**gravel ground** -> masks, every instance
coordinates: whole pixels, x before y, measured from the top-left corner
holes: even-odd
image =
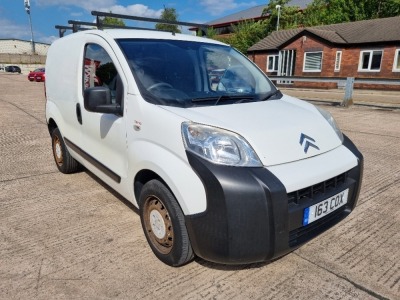
[[[44,113],[45,103],[43,83],[29,82],[23,75],[0,74],[0,299],[261,299],[400,299],[400,213],[399,206],[400,182],[400,111],[357,106],[346,109],[336,106],[321,104],[334,115],[341,128],[361,150],[365,158],[364,180],[359,202],[354,212],[341,223],[294,252],[274,262],[239,266],[218,265],[198,259],[180,268],[171,268],[158,261],[151,251],[142,232],[139,216],[135,208],[86,171],[71,175],[64,175],[58,172],[53,161],[50,138],[47,130]]]

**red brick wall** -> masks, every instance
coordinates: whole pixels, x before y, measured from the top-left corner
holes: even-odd
[[[287,46],[282,50],[296,50],[295,76],[314,77],[343,77],[372,78],[400,79],[400,72],[393,72],[393,65],[396,49],[400,49],[400,44],[397,46],[384,46],[386,45],[356,47],[348,48],[342,48],[328,45],[321,41],[308,35],[299,38]],[[383,55],[380,72],[372,72],[358,71],[360,55],[360,50],[383,50]],[[309,52],[312,51],[323,51],[322,72],[303,72],[304,52]],[[262,53],[249,54],[249,56],[267,75],[271,75],[266,70],[266,63],[268,52]],[[294,82],[293,87],[326,88],[337,88],[336,83],[320,83]],[[354,88],[391,89],[400,90],[400,86],[366,85],[356,84]],[[334,70],[336,55],[336,51],[342,51],[341,67],[339,71]]]
[[[326,77],[333,76],[333,71],[334,65],[331,63],[334,62],[334,56],[336,52],[329,47],[319,42],[308,36],[303,36],[293,42],[284,48],[283,50],[296,50],[295,76],[309,76],[313,77],[317,76]],[[303,72],[304,52],[315,52],[317,51],[323,51],[322,72]]]
[[[374,78],[390,78],[394,79],[399,78],[400,80],[400,72],[393,72],[393,66],[395,54],[396,49],[400,49],[400,44],[397,48],[394,46],[375,46],[359,48],[355,48],[343,49],[342,60],[342,65],[340,73],[339,71],[339,76],[347,77]],[[381,70],[378,72],[374,72],[358,71],[359,62],[360,56],[360,52],[363,50],[383,50],[383,56],[381,64]]]
[[[266,53],[262,53],[255,55],[251,55],[249,58],[263,71],[266,73],[267,73],[266,69],[267,55]]]

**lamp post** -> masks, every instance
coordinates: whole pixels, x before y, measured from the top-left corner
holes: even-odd
[[[281,5],[276,5],[276,9],[278,10],[278,15],[277,20],[276,31],[280,30],[279,29],[279,23],[280,17]]]
[[[32,24],[30,10],[30,0],[24,0],[24,3],[25,9],[29,17],[29,21],[31,33],[31,37],[32,53],[33,55],[35,52],[35,46],[33,34]]]

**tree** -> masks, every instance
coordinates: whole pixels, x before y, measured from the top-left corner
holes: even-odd
[[[363,12],[362,6],[359,4],[364,0],[359,1],[351,0],[314,0],[304,11],[304,18],[303,18],[305,26],[312,26],[332,24],[355,21],[361,20],[365,19]]]
[[[356,21],[395,16],[400,15],[400,0],[314,0],[304,11],[304,26],[311,26],[331,24]]]
[[[164,10],[159,18],[164,21],[172,21],[176,22],[178,19],[178,15],[175,8],[168,8],[164,6]],[[179,30],[178,25],[167,24],[161,23],[157,23],[155,27],[158,30],[169,31],[177,33],[181,33],[180,28]]]
[[[284,29],[297,28],[302,22],[302,14],[300,11],[299,7],[287,6],[287,3],[291,0],[271,0],[264,10],[263,15],[268,15],[269,17],[261,21],[254,22],[249,20],[241,22],[237,25],[233,25],[234,33],[225,38],[216,38],[222,41],[228,43],[243,53],[247,53],[247,49],[259,41],[272,32],[276,30],[276,26],[278,17],[278,10],[276,9],[276,5],[281,5],[279,20],[280,18],[280,29]]]
[[[125,26],[125,22],[121,19],[106,16],[103,21],[103,24],[107,25],[124,26]]]
[[[396,16],[400,15],[400,0],[363,0],[359,2],[363,7],[365,17],[368,19],[377,18],[382,18]]]
[[[229,44],[237,49],[243,53],[246,53],[248,48],[266,36],[268,24],[268,22],[260,21],[255,22],[247,20],[239,23],[238,25],[233,25],[234,33],[228,37],[221,41],[229,42]]]
[[[279,29],[284,29],[297,28],[302,22],[302,14],[300,10],[300,7],[296,6],[289,6],[287,5],[290,0],[271,0],[264,10],[262,15],[266,16],[269,15],[268,19],[267,19],[269,23],[267,27],[268,34],[276,30],[276,26],[278,21],[278,10],[275,6],[280,5],[279,16]]]
[[[208,38],[215,39],[215,38],[217,34],[217,30],[212,27],[208,27],[206,30],[206,37]],[[203,32],[202,34],[201,27],[198,31],[198,36],[202,36]]]
[[[265,20],[256,22],[252,21],[244,21],[233,27],[235,32],[228,36],[219,37],[216,32],[211,30],[207,31],[207,36],[230,44],[245,54],[247,49],[269,34],[276,30],[278,15],[277,5],[281,6],[279,14],[279,29],[284,29],[297,28],[301,26],[313,26],[324,25],[387,17],[396,16],[400,15],[400,0],[315,0],[301,11],[299,7],[288,6],[289,0],[271,0],[264,10],[262,16],[269,16]]]

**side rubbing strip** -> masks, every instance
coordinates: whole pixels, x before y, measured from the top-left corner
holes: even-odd
[[[66,145],[81,156],[82,157],[101,171],[113,180],[118,183],[122,182],[121,181],[121,177],[108,168],[91,156],[84,151],[66,138],[64,138]]]

